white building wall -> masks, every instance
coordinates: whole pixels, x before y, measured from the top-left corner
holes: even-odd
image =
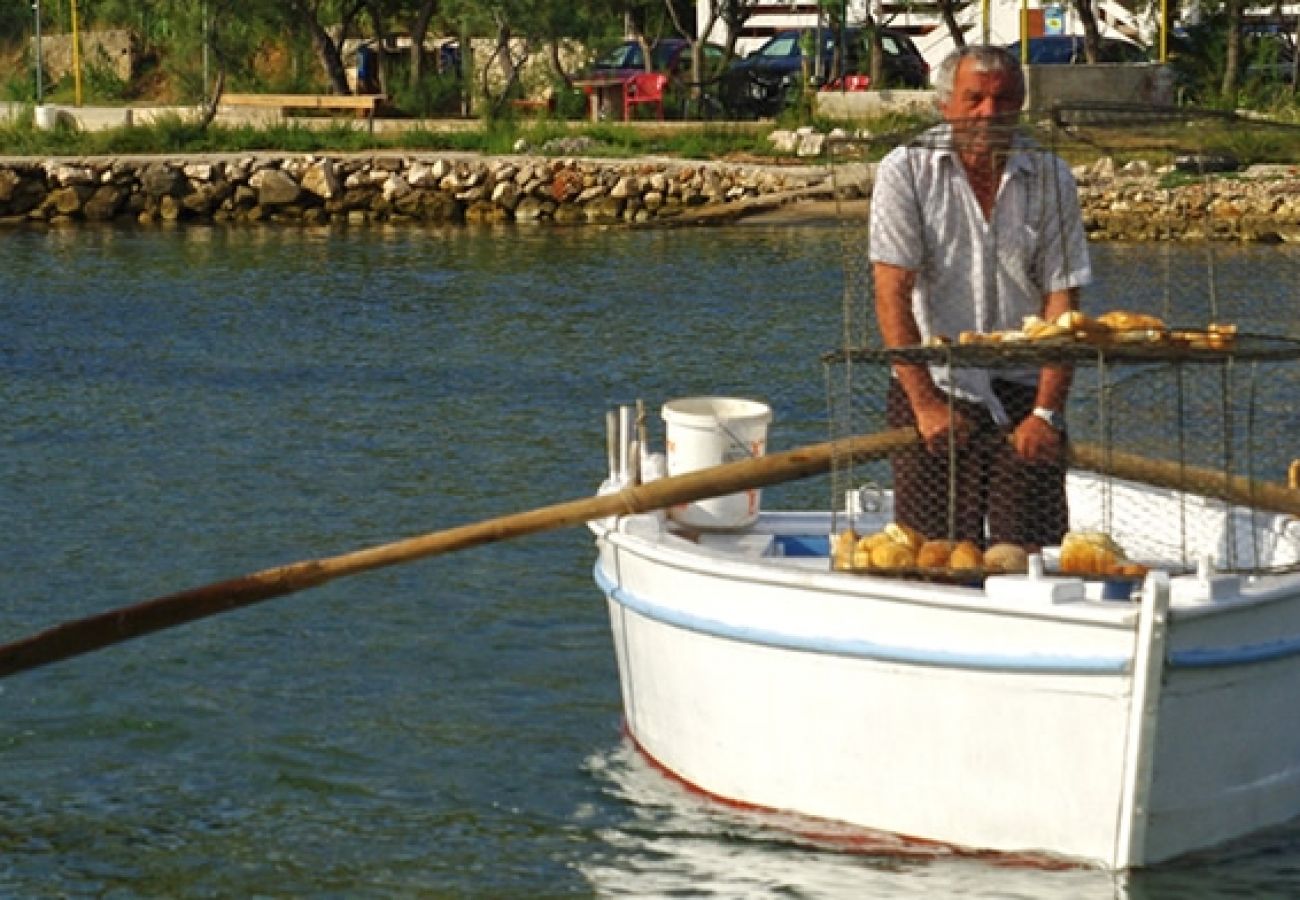
[[[933,69],[955,46],[938,16],[933,11],[914,11],[905,3],[870,0],[871,8],[885,25],[908,32]],[[760,0],[759,10],[746,24],[737,44],[737,53],[744,55],[761,45],[772,33],[785,29],[818,25],[817,2],[781,2],[777,0]],[[1103,36],[1121,36],[1147,43],[1154,41],[1154,19],[1141,19],[1113,0],[1101,0],[1098,18]],[[996,44],[1008,44],[1020,39],[1022,0],[988,0],[988,42]],[[983,10],[980,2],[975,2],[957,15],[968,43],[979,43],[984,37]],[[1083,33],[1077,17],[1067,0],[1054,4],[1036,0],[1030,0],[1029,8],[1037,10],[1053,4],[1064,11],[1065,33]],[[848,0],[848,23],[854,25],[864,20],[869,0]],[[697,0],[697,16],[702,28],[708,22],[715,0]],[[718,22],[710,33],[701,37],[723,45],[726,40],[725,26]]]
[[[913,13],[904,13],[887,19],[886,25],[912,32],[914,41],[933,69],[955,46],[946,29],[936,17]],[[1021,39],[1022,7],[1020,0],[988,0],[988,43],[1000,45],[1010,44]],[[1141,20],[1118,4],[1104,1],[1098,8],[1098,25],[1102,36],[1127,38],[1146,44],[1147,30]],[[977,3],[958,14],[958,22],[962,27],[968,44],[983,42],[985,33],[982,11]],[[1082,24],[1072,6],[1064,2],[1056,4],[1030,2],[1030,9],[1039,10],[1049,6],[1059,6],[1063,14],[1063,34],[1083,34]],[[918,36],[917,31],[931,29]]]
[[[737,43],[737,53],[743,56],[763,44],[771,35],[783,30],[802,27],[815,27],[818,23],[818,4],[814,2],[791,2],[787,0],[758,0],[757,10],[746,23]],[[847,0],[847,19],[849,23],[861,22],[865,17],[868,0]],[[697,20],[702,30],[708,22],[716,5],[716,0],[696,0],[697,10]],[[725,26],[719,21],[712,31],[699,37],[724,45],[727,37]]]

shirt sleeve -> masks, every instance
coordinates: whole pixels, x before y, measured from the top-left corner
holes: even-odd
[[[913,161],[905,150],[900,148],[889,153],[879,164],[871,198],[868,243],[868,256],[871,263],[880,262],[915,271],[922,267],[924,244]]]
[[[1044,291],[1051,292],[1079,287],[1090,283],[1092,279],[1089,254],[1079,205],[1077,184],[1068,166],[1058,158],[1053,158],[1054,177],[1046,186],[1050,195],[1045,198],[1044,210],[1054,221],[1045,222],[1043,231],[1045,240],[1042,261],[1042,286]]]

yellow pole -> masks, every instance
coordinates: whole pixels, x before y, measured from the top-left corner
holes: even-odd
[[[1168,16],[1168,0],[1161,0],[1160,19],[1160,30],[1159,61],[1163,64],[1167,62],[1167,38]]]
[[[981,32],[982,38],[981,43],[986,44],[990,44],[990,0],[982,0],[981,5]]]
[[[1021,0],[1020,31],[1020,59],[1022,66],[1028,65],[1029,59],[1029,28],[1028,24],[1029,18],[1028,0]]]
[[[82,87],[81,78],[80,47],[77,0],[70,0],[71,11],[72,51],[72,60],[74,80],[74,102],[79,108],[82,104]]]

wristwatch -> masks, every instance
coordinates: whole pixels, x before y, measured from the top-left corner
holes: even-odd
[[[1044,407],[1034,407],[1032,414],[1046,422],[1052,427],[1059,432],[1065,432],[1065,421],[1063,416],[1059,411]]]

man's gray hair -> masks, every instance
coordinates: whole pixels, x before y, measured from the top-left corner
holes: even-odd
[[[960,63],[966,59],[971,59],[975,71],[982,72],[1008,73],[1016,77],[1023,93],[1024,87],[1024,75],[1019,60],[1004,48],[996,45],[976,44],[957,48],[941,61],[933,78],[933,82],[936,92],[936,101],[940,104],[946,103],[952,95],[956,73]]]

